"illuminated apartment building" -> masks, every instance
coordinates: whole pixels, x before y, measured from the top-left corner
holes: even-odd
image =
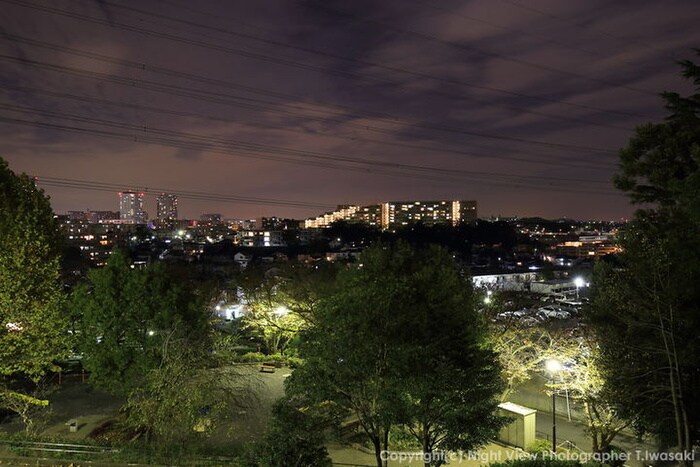
[[[334,222],[341,221],[360,223],[385,229],[391,229],[419,222],[427,225],[444,224],[456,225],[462,222],[470,222],[477,219],[477,201],[391,201],[383,203],[364,206],[350,205],[339,206],[336,211],[326,213],[315,218],[307,219],[304,223],[304,228],[320,228],[327,227]]]
[[[178,198],[176,194],[162,193],[157,198],[157,218],[159,221],[178,220]]]
[[[143,208],[143,203],[144,193],[140,192],[126,191],[119,193],[119,198],[120,216],[121,220],[134,222],[135,223],[145,223],[147,220],[147,215]]]

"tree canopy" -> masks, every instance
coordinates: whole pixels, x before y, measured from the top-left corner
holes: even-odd
[[[19,398],[30,403],[46,403],[17,392],[16,382],[29,379],[36,382],[48,371],[56,368],[55,361],[65,355],[68,349],[67,324],[62,311],[63,293],[59,282],[60,264],[60,244],[56,221],[48,198],[27,175],[17,175],[10,170],[6,162],[0,158],[0,406],[10,398]]]
[[[141,383],[147,371],[161,363],[164,340],[172,337],[203,341],[208,339],[208,316],[205,311],[203,297],[160,262],[140,270],[131,268],[127,258],[119,252],[114,252],[104,268],[91,270],[86,282],[76,288],[71,298],[71,305],[80,317],[81,349],[84,354],[83,365],[91,372],[91,382],[115,394],[126,394]]]
[[[675,93],[663,93],[669,115],[664,122],[640,126],[626,147],[620,151],[620,172],[615,179],[616,185],[642,206],[620,239],[623,251],[616,265],[601,264],[596,271],[590,317],[599,342],[601,371],[614,400],[627,418],[635,421],[638,428],[658,435],[663,443],[689,451],[700,439],[700,405],[696,396],[700,388],[700,342],[697,331],[700,321],[700,229],[700,67],[689,60],[680,63],[684,76],[696,86],[695,94],[685,97]]]
[[[314,325],[301,332],[300,352],[306,363],[291,376],[288,389],[290,394],[305,395],[311,405],[332,402],[356,420],[375,448],[377,465],[381,466],[381,451],[389,449],[389,432],[395,425],[405,425],[428,454],[440,449],[469,449],[477,446],[496,433],[502,421],[494,415],[498,394],[502,387],[497,359],[486,343],[483,323],[474,306],[470,281],[460,275],[450,255],[442,248],[434,246],[417,249],[400,242],[392,245],[378,245],[364,251],[356,267],[340,272],[335,292],[317,308]]]

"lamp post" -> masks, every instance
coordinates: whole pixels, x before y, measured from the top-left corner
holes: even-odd
[[[584,279],[580,277],[576,277],[574,280],[574,284],[576,288],[576,299],[579,300],[579,289],[585,285],[585,283]]]
[[[552,389],[552,452],[556,452],[557,445],[556,442],[556,394],[553,386]],[[561,369],[561,363],[556,359],[551,358],[546,361],[546,368],[552,378],[552,382],[554,382],[554,378]]]

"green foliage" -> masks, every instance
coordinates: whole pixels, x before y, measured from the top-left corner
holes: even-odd
[[[628,227],[622,243],[625,250],[620,259],[622,267],[616,268],[606,265],[597,267],[589,318],[594,327],[601,349],[600,361],[607,390],[626,418],[635,422],[637,428],[656,434],[667,443],[684,445],[684,438],[699,439],[700,404],[696,403],[694,395],[700,390],[700,384],[695,376],[699,372],[700,348],[697,338],[697,330],[700,325],[700,293],[696,285],[700,277],[700,236],[679,230],[667,230],[677,222],[669,219],[659,224],[660,216],[656,216],[654,222],[642,217]]]
[[[700,66],[686,60],[681,63],[684,77],[694,82],[696,93],[686,98],[672,92],[663,95],[670,114],[663,123],[640,126],[627,146],[620,151],[621,171],[615,180],[618,187],[629,194],[634,202],[645,204],[628,226],[621,241],[624,252],[616,266],[600,265],[595,272],[592,306],[589,315],[601,347],[601,366],[607,389],[623,415],[636,423],[637,428],[656,434],[665,442],[687,451],[700,440],[700,405],[696,396],[700,390],[700,342],[697,338],[700,317],[700,214]]]
[[[681,63],[684,77],[695,84],[696,93],[687,97],[683,97],[676,93],[666,92],[663,96],[670,114],[663,123],[640,125],[626,147],[620,151],[621,171],[615,178],[616,185],[622,190],[628,193],[635,203],[650,203],[655,206],[692,212],[696,220],[700,219],[698,204],[700,193],[700,104],[700,67],[688,60]],[[700,49],[696,50],[700,57]]]
[[[242,284],[248,304],[248,314],[242,318],[243,327],[263,343],[265,353],[289,353],[296,340],[297,333],[313,321],[315,311],[322,297],[330,293],[335,275],[335,268],[331,265],[324,265],[322,269],[308,268],[301,265],[286,265],[272,274],[267,274],[262,277],[252,272],[243,279]]]
[[[59,281],[60,261],[60,249],[57,225],[48,199],[27,175],[15,175],[4,160],[0,159],[0,405],[13,410],[30,400],[43,405],[42,401],[24,394],[18,383],[27,379],[37,383],[47,372],[57,368],[53,362],[67,354],[69,343],[67,332],[68,326],[62,310],[63,296]]]
[[[532,443],[526,447],[527,452],[533,454],[539,454],[544,453],[551,452],[552,446],[552,442],[547,440],[541,439],[537,439]]]
[[[163,345],[161,364],[156,368],[149,370],[141,386],[132,391],[124,408],[126,415],[126,423],[135,430],[145,432],[149,439],[153,439],[163,446],[169,446],[189,440],[197,436],[206,436],[237,407],[243,406],[246,398],[242,392],[245,385],[240,383],[243,377],[230,368],[209,368],[209,356],[204,349],[194,343],[179,339],[167,338]]]
[[[378,453],[387,447],[389,432],[394,425],[405,425],[426,449],[469,449],[484,443],[501,425],[501,420],[494,416],[497,394],[502,386],[496,357],[486,344],[483,321],[475,310],[470,282],[460,276],[449,254],[438,246],[415,250],[402,242],[390,246],[381,245],[365,250],[356,268],[340,272],[336,291],[318,307],[313,325],[301,333],[300,353],[305,362],[293,373],[288,385],[289,394],[305,394],[313,402],[331,401],[357,418]]]
[[[515,323],[507,323],[506,327],[498,324],[492,326],[490,339],[499,359],[503,377],[506,383],[500,397],[500,401],[506,401],[519,385],[529,380],[533,372],[537,371],[541,366],[543,361],[548,358],[559,354],[559,343],[548,331],[535,327],[526,327],[520,326]]]
[[[114,253],[104,268],[90,271],[87,281],[76,288],[71,298],[71,305],[76,313],[82,317],[80,325],[81,349],[84,354],[83,365],[91,373],[90,382],[116,395],[125,395],[142,383],[147,371],[161,364],[163,344],[167,338],[185,338],[200,345],[208,346],[208,317],[205,310],[203,297],[159,263],[140,270],[131,268],[125,256],[120,253]]]
[[[273,409],[273,417],[263,440],[250,446],[244,457],[243,466],[248,467],[303,467],[312,466],[316,467],[331,466],[332,462],[324,445],[326,438],[325,433],[329,424],[327,414],[307,407],[300,408],[286,398],[276,404]]]

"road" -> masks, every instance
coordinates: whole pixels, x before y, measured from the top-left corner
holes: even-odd
[[[566,396],[557,396],[556,406],[557,412],[557,445],[561,446],[568,441],[572,443],[579,449],[585,452],[592,452],[592,443],[586,429],[583,412],[571,401],[567,404]],[[552,436],[552,420],[551,399],[545,391],[544,379],[535,375],[530,381],[525,384],[509,399],[513,402],[537,410],[537,417],[536,421],[537,437],[542,439],[551,440]],[[651,439],[639,440],[629,429],[617,435],[612,443],[630,453],[635,453],[639,451],[656,451],[656,446]],[[646,463],[631,461],[628,465],[648,465]]]

